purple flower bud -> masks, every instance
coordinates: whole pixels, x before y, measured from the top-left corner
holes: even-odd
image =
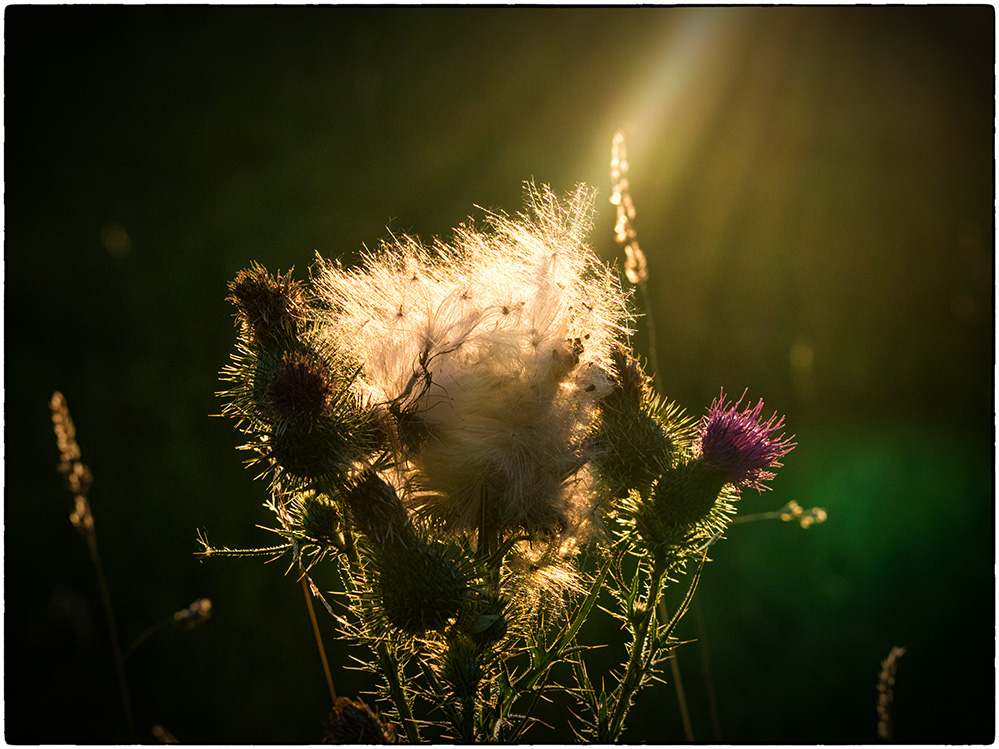
[[[333,390],[329,368],[321,364],[311,362],[303,355],[285,353],[284,364],[274,372],[268,385],[267,398],[276,416],[287,424],[310,425],[316,422],[329,405]]]
[[[763,404],[762,399],[754,406],[747,405],[740,413],[739,408],[746,393],[734,404],[729,404],[722,390],[719,396],[711,405],[707,415],[703,417],[698,429],[697,449],[705,463],[724,472],[729,482],[739,487],[751,487],[761,491],[767,487],[763,482],[773,478],[775,474],[765,469],[781,466],[779,460],[797,445],[782,434],[775,434],[784,427],[784,417],[778,418],[776,413],[764,422],[761,416]]]

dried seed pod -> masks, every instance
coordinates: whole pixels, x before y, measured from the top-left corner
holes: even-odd
[[[326,743],[343,744],[375,744],[392,743],[395,738],[395,730],[361,700],[354,700],[344,697],[338,697],[329,718],[326,730]]]
[[[265,348],[271,348],[295,339],[301,331],[304,294],[300,283],[292,279],[290,274],[273,276],[259,264],[254,263],[251,267],[240,272],[234,281],[229,284],[230,294],[228,298],[237,308],[237,316],[246,332],[254,342]]]

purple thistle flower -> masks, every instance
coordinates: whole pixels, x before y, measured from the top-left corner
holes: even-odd
[[[779,460],[797,445],[784,435],[774,436],[784,425],[784,416],[778,418],[776,413],[766,421],[762,420],[761,413],[763,405],[762,399],[754,406],[747,405],[740,413],[739,408],[746,393],[734,404],[729,405],[722,389],[718,398],[712,402],[707,415],[703,417],[699,426],[696,447],[706,464],[725,472],[729,482],[739,487],[751,487],[761,491],[768,488],[763,482],[773,478],[775,474],[765,469],[781,466]]]

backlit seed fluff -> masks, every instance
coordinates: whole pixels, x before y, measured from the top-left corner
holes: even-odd
[[[563,204],[549,190],[529,188],[529,212],[518,216],[489,215],[486,231],[463,225],[452,242],[427,248],[406,236],[384,244],[354,269],[327,262],[320,268],[316,287],[331,313],[325,325],[331,339],[363,363],[356,385],[360,396],[379,409],[383,420],[398,437],[399,461],[418,478],[422,512],[451,529],[475,529],[486,519],[493,528],[521,528],[530,534],[565,530],[585,517],[592,494],[582,488],[590,483],[579,475],[587,461],[585,437],[594,420],[599,400],[611,390],[607,373],[615,345],[626,332],[626,295],[613,273],[584,244],[592,209],[592,195],[582,187]]]

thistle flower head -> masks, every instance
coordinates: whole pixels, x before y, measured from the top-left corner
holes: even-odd
[[[265,346],[270,346],[284,339],[293,339],[299,331],[304,296],[301,284],[293,280],[290,273],[274,277],[259,264],[253,264],[250,268],[241,271],[229,286],[231,294],[228,299],[237,307],[237,318],[255,341]]]
[[[330,402],[333,389],[329,368],[320,363],[313,362],[300,354],[287,352],[284,356],[284,364],[272,373],[267,389],[266,398],[277,418],[287,423],[304,424],[314,423],[323,414]]]
[[[480,527],[483,519],[494,529],[520,528],[529,534],[561,532],[585,514],[583,494],[574,490],[576,474],[584,467],[583,445],[600,399],[610,391],[610,358],[627,316],[626,297],[615,277],[583,243],[590,219],[592,197],[582,188],[563,205],[548,190],[530,190],[530,212],[514,218],[490,215],[488,231],[462,226],[451,246],[438,242],[431,250],[408,238],[391,241],[352,270],[326,263],[315,283],[331,319],[326,320],[329,337],[363,363],[357,389],[367,402],[380,406],[383,419],[397,435],[401,461],[419,478],[421,510],[441,527],[470,530]]]
[[[778,418],[776,413],[764,422],[761,415],[763,404],[762,399],[754,406],[746,405],[740,412],[739,408],[746,393],[734,404],[730,404],[722,391],[712,404],[699,425],[696,449],[707,464],[724,472],[729,482],[739,487],[751,487],[761,491],[767,487],[763,482],[773,478],[774,474],[766,469],[781,466],[779,460],[796,446],[792,439],[776,433],[784,427],[784,417]]]

